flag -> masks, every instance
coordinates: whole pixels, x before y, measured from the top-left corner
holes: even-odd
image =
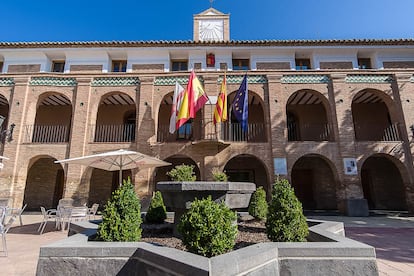
[[[172,107],[170,121],[169,131],[172,135],[175,131],[176,127],[177,114],[181,107],[185,91],[183,87],[176,81],[175,89],[174,91]]]
[[[232,106],[232,111],[239,123],[241,123],[241,127],[244,132],[248,132],[248,91],[247,74],[246,74],[243,79],[238,91],[233,101]]]
[[[220,94],[219,94],[214,112],[214,116],[213,120],[214,124],[221,122],[223,122],[227,120],[227,94],[226,79],[226,75],[224,75],[223,82],[222,80],[221,87]]]
[[[204,106],[204,105],[208,100],[208,98],[199,80],[195,74],[194,70],[193,70],[190,75],[187,87],[189,111],[189,118],[195,118],[196,112]]]
[[[176,130],[183,125],[191,118],[195,118],[196,112],[209,100],[203,89],[200,82],[194,72],[193,70],[190,75],[186,90],[185,90],[181,106],[177,109]]]

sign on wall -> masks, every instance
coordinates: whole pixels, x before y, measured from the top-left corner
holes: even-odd
[[[286,158],[274,158],[274,171],[275,175],[287,175],[287,162]]]
[[[355,158],[345,158],[343,159],[344,165],[344,173],[347,175],[356,175],[358,174],[357,167],[357,162]]]

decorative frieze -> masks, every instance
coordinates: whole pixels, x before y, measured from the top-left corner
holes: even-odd
[[[175,85],[176,80],[179,84],[183,85],[187,85],[189,77],[189,75],[187,76],[170,76],[160,77],[156,77],[154,83],[155,86],[162,86]],[[202,83],[204,82],[204,78],[202,77],[197,75],[197,77]]]
[[[303,74],[297,74],[293,75],[285,75],[281,78],[281,82],[284,83],[296,84],[317,83],[329,83],[330,79],[328,75],[321,75],[311,74],[307,75]]]
[[[0,86],[12,86],[16,83],[14,83],[14,79],[12,78],[0,78]]]
[[[267,77],[264,75],[248,75],[247,79],[249,84],[264,84],[268,82]],[[226,79],[228,84],[239,84],[242,82],[244,75],[226,75]],[[217,81],[217,83],[221,83],[223,79],[223,76],[220,76]]]
[[[345,81],[349,83],[390,83],[393,81],[393,77],[390,75],[367,74],[366,74],[350,74],[346,76]]]
[[[135,77],[97,77],[99,78],[94,78],[91,85],[94,86],[136,86],[140,84],[140,82],[139,78]]]
[[[30,85],[35,86],[76,86],[77,82],[75,78],[54,77],[32,77],[29,83]]]

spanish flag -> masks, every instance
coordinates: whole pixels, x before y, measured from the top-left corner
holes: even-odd
[[[216,124],[222,122],[227,121],[227,94],[226,79],[226,75],[224,75],[223,82],[222,80],[221,87],[220,94],[219,94],[214,112],[214,116],[213,120],[214,124]]]
[[[186,90],[183,99],[182,105],[178,111],[178,115],[176,121],[176,130],[183,125],[191,118],[195,118],[197,111],[203,107],[208,100],[208,98],[201,84],[194,71],[192,71],[190,75]]]

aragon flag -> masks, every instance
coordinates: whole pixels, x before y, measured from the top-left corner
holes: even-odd
[[[243,131],[246,132],[248,131],[248,89],[247,74],[246,74],[243,79],[238,91],[233,101],[232,106],[232,111],[236,118],[239,122]]]
[[[224,75],[223,82],[222,80],[221,87],[220,94],[219,94],[214,112],[214,116],[213,120],[214,124],[216,124],[222,122],[227,121],[227,94],[226,79],[226,75]]]

